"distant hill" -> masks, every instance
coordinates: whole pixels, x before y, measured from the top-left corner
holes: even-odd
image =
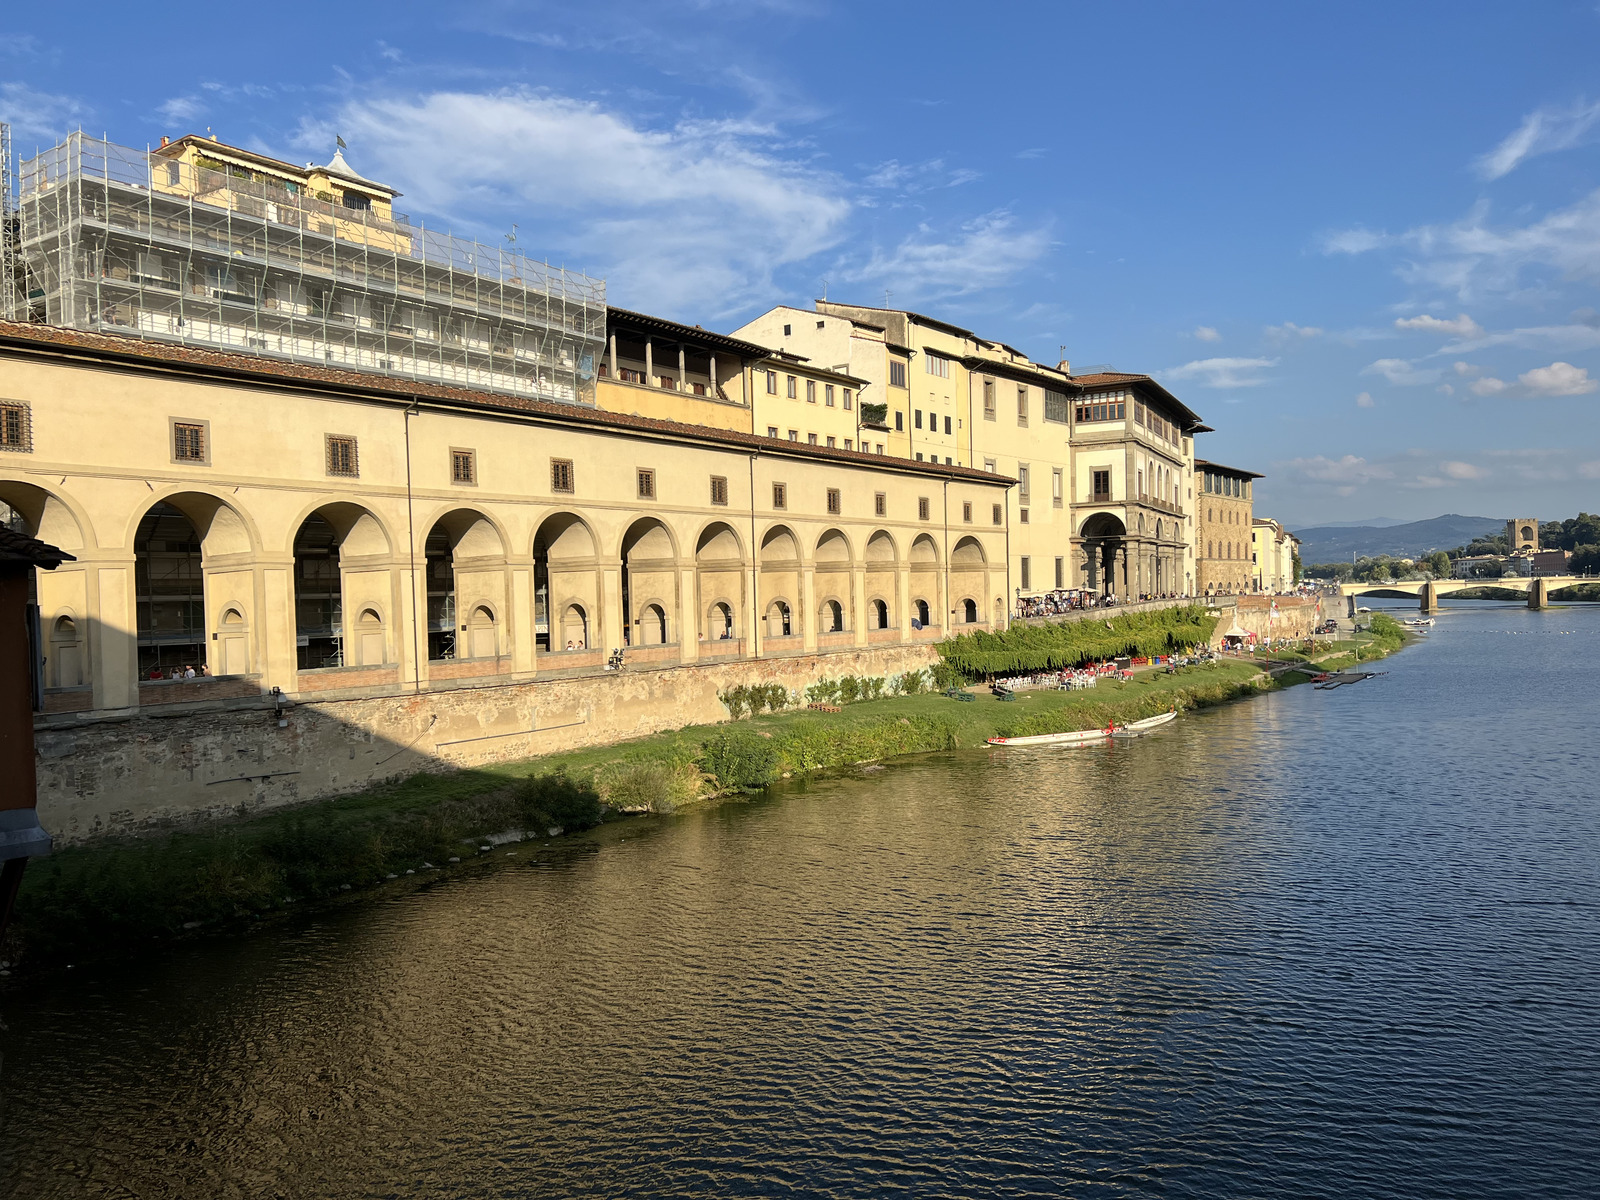
[[[1503,532],[1505,519],[1448,514],[1432,519],[1385,526],[1324,526],[1295,531],[1302,541],[1301,560],[1308,564],[1351,560],[1352,556],[1386,555],[1413,558],[1437,549],[1450,549],[1470,543],[1474,538]]]
[[[1354,528],[1386,528],[1411,523],[1402,519],[1380,517],[1367,520],[1356,521],[1330,522],[1304,527],[1308,530],[1318,530]]]

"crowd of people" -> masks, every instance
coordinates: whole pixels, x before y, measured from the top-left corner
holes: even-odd
[[[1126,602],[1113,595],[1105,595],[1086,589],[1057,589],[1034,596],[1019,597],[1014,615],[1015,619],[1046,617],[1071,613],[1091,609],[1112,607]],[[1175,600],[1190,598],[1186,592],[1139,593],[1132,601]]]
[[[148,681],[172,681],[207,677],[211,674],[206,664],[201,663],[197,666],[193,664],[177,665],[165,669],[158,665],[150,668],[144,677]]]

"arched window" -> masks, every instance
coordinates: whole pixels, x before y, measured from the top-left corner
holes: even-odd
[[[493,612],[486,606],[481,605],[474,608],[468,627],[470,652],[472,658],[495,658],[498,653],[498,642],[495,618]]]
[[[792,623],[790,608],[784,601],[776,600],[768,607],[766,618],[766,634],[768,638],[792,636]]]
[[[652,603],[645,607],[639,619],[642,645],[658,645],[668,643],[667,617],[664,610],[660,605]]]
[[[970,598],[963,600],[963,618],[964,622],[969,624],[978,622],[978,613],[976,601]]]
[[[881,630],[889,628],[889,616],[888,607],[885,601],[881,599],[875,599],[872,603],[874,618],[874,627]]]
[[[733,613],[730,605],[724,602],[718,602],[713,607],[711,613],[711,629],[710,636],[717,640],[727,640],[733,638]]]
[[[828,600],[823,603],[821,614],[821,627],[823,633],[836,633],[844,630],[842,605],[836,600]]]
[[[193,524],[185,514],[170,504],[159,502],[147,512],[137,528],[134,540],[138,657],[140,678],[167,678],[173,670],[204,664],[206,644],[201,542]]]
[[[49,655],[49,672],[50,686],[62,688],[80,686],[84,682],[82,676],[82,657],[77,625],[71,616],[62,615],[55,622],[51,631]]]
[[[355,627],[355,653],[358,665],[367,666],[381,665],[387,661],[387,650],[382,618],[376,609],[366,607],[360,614]]]
[[[923,627],[927,627],[930,623],[930,613],[929,606],[926,600],[919,599],[914,602],[914,608],[917,620]]]
[[[571,604],[563,611],[560,648],[564,651],[570,650],[579,651],[587,649],[589,640],[586,610],[578,604]]]

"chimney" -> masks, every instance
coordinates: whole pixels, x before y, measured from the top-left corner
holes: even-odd
[[[1057,370],[1066,375],[1071,375],[1070,360],[1063,359],[1058,363]]]
[[[170,144],[170,138],[164,134],[160,140],[160,147],[165,148]]]

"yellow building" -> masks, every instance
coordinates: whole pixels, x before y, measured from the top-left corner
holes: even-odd
[[[1292,590],[1296,584],[1294,564],[1299,541],[1277,521],[1269,518],[1252,518],[1252,543],[1253,585],[1256,591],[1278,593]]]
[[[1252,483],[1260,474],[1197,459],[1194,466],[1196,482],[1197,548],[1199,556],[1198,586],[1200,595],[1238,594],[1251,591],[1254,583],[1254,565],[1251,559],[1253,539]]]

